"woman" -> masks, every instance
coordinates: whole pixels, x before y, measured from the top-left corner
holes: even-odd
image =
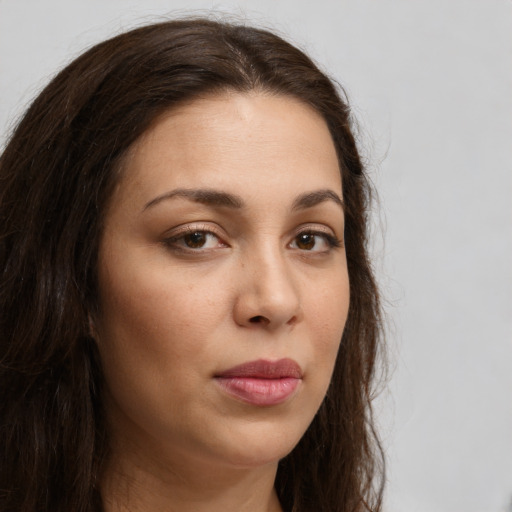
[[[379,511],[383,487],[374,484],[382,469],[371,418],[371,388],[380,331],[379,300],[366,249],[369,189],[350,127],[349,112],[333,86],[306,55],[271,33],[198,18],[144,26],[95,46],[60,72],[33,103],[10,139],[0,161],[1,285],[1,511],[228,511]]]

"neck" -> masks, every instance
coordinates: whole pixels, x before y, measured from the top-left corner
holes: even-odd
[[[122,454],[114,452],[105,469],[102,490],[105,512],[210,512],[215,509],[225,512],[282,512],[274,487],[277,463],[251,468],[236,468],[213,465],[207,461],[187,460],[181,456],[172,461],[168,455],[156,457],[147,452],[139,453],[124,450]]]

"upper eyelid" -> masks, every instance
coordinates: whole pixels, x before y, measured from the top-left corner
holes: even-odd
[[[203,232],[210,233],[220,238],[223,236],[219,229],[217,229],[210,224],[199,222],[201,223],[192,223],[186,224],[172,228],[166,231],[164,235],[168,238],[172,238],[181,236],[189,233],[196,232]]]
[[[220,231],[222,230],[217,228],[207,223],[199,223],[197,224],[193,223],[191,224],[186,224],[172,228],[165,233],[167,238],[171,238],[185,234],[198,231],[210,233],[221,238],[224,236]],[[293,229],[291,234],[294,237],[303,232],[309,232],[317,234],[322,234],[336,236],[335,230],[323,224],[317,223],[306,223],[300,225]]]
[[[313,233],[324,234],[328,236],[337,236],[336,230],[327,225],[323,223],[317,223],[311,222],[313,223],[305,223],[298,226],[293,230],[293,236],[297,236],[299,234],[303,232],[309,232]]]
[[[209,221],[201,221],[197,222],[187,223],[179,225],[167,230],[164,234],[170,236],[179,235],[182,233],[187,233],[195,231],[202,231],[214,234],[220,237],[225,236],[225,231],[214,223],[210,223]],[[321,222],[311,222],[307,223],[302,223],[291,230],[291,233],[294,237],[304,231],[308,231],[328,234],[336,236],[337,235],[336,230]]]
[[[206,220],[199,220],[181,224],[173,227],[165,231],[162,235],[167,239],[177,237],[181,235],[196,231],[202,231],[210,233],[224,240],[230,237],[227,231],[221,226],[214,222]],[[327,223],[320,221],[311,221],[309,222],[303,222],[291,229],[285,237],[290,236],[294,237],[305,231],[313,232],[342,239],[344,236],[344,227],[339,227],[336,229]],[[237,227],[234,231],[237,236],[241,234],[240,230]]]

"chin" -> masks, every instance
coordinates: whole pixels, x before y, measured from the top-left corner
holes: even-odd
[[[232,466],[242,468],[253,468],[277,463],[291,452],[300,440],[305,431],[302,430],[298,431],[296,425],[293,430],[284,425],[251,425],[249,429],[237,432],[234,428],[230,434],[229,442],[222,451],[225,461]]]

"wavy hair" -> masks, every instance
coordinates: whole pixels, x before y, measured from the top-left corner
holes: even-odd
[[[304,53],[269,31],[229,23],[197,18],[162,22],[135,29],[94,46],[60,72],[34,101],[14,131],[0,159],[0,455],[0,512],[100,512],[102,508],[99,486],[103,463],[108,455],[109,441],[102,405],[102,371],[97,351],[89,333],[88,315],[97,307],[97,254],[106,204],[122,171],[122,157],[160,114],[201,95],[227,91],[246,92],[256,90],[294,97],[314,108],[326,121],[338,155],[346,213],[345,235],[351,298],[348,317],[329,390],[315,418],[297,447],[279,463],[275,486],[282,505],[287,512],[377,512],[381,508],[383,480],[383,456],[373,426],[371,405],[373,381],[381,339],[381,316],[378,292],[367,251],[367,237],[370,188],[354,138],[348,105],[344,95]]]

